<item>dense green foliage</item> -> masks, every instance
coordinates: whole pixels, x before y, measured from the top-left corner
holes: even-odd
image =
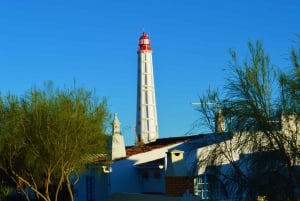
[[[82,88],[75,88],[61,90],[55,89],[51,83],[47,83],[44,89],[33,88],[24,95],[19,97],[11,95],[0,97],[0,167],[2,171],[9,175],[19,189],[21,191],[29,187],[34,191],[36,196],[41,200],[49,201],[58,199],[59,191],[63,185],[66,185],[72,200],[71,186],[74,181],[70,180],[72,174],[74,175],[84,170],[86,162],[85,158],[90,154],[106,153],[107,140],[107,136],[105,135],[106,127],[109,116],[105,99],[100,101],[95,97],[93,93]]]

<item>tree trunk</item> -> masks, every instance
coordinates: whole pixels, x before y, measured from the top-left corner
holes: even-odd
[[[64,179],[64,172],[63,174],[64,169],[62,168],[61,172],[61,176],[59,182],[56,187],[55,200],[56,201],[58,201],[59,192],[60,192]]]
[[[67,187],[69,194],[70,197],[70,201],[74,201],[73,192],[72,191],[72,187],[69,180],[69,174],[67,174],[66,177]]]
[[[50,195],[49,192],[49,187],[51,180],[51,171],[48,169],[46,173],[45,184],[44,182],[45,191],[45,195],[46,201],[51,201]]]

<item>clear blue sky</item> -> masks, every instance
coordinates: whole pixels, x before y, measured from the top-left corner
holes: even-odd
[[[270,54],[272,62],[284,68],[290,65],[287,60],[290,48],[296,38],[294,34],[300,34],[300,0],[226,0],[153,0],[149,1],[127,0],[19,0],[1,0],[0,6],[0,90],[3,95],[9,92],[16,94],[22,94],[34,85],[42,86],[45,81],[52,80],[57,87],[72,86],[75,79],[78,86],[82,86],[89,90],[95,89],[98,97],[107,97],[110,111],[117,112],[121,123],[121,128],[127,145],[132,145],[134,141],[134,133],[130,128],[135,125],[136,103],[137,51],[138,39],[143,30],[149,34],[152,43],[160,138],[205,132],[199,128],[189,131],[199,116],[191,102],[197,101],[199,96],[203,94],[209,86],[213,88],[219,87],[224,83],[225,75],[223,69],[227,67],[230,59],[228,52],[229,47],[235,49],[242,59],[246,54],[248,41],[262,40],[266,51]]]

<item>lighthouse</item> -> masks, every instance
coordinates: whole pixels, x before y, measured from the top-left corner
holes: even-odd
[[[145,144],[156,141],[158,137],[158,128],[157,117],[156,102],[155,91],[154,78],[152,56],[152,50],[149,37],[144,31],[139,39],[139,47],[137,52],[138,54],[138,67],[137,90],[137,104],[136,127],[136,135],[137,144],[141,143]]]

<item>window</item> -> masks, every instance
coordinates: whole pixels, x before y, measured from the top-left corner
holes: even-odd
[[[201,197],[201,199],[209,199],[210,197],[209,192],[209,188],[206,175],[201,175],[203,176],[199,176],[194,179],[194,191],[195,195]]]
[[[87,195],[86,193],[87,199],[87,201],[95,201],[95,177],[93,176],[87,176],[86,179],[86,189]]]
[[[161,177],[160,171],[159,170],[155,170],[154,173],[154,178],[156,179],[160,179]]]
[[[205,175],[200,175],[195,178],[194,179],[194,194],[202,199],[223,199],[227,197],[227,195],[224,187],[222,184],[215,176],[211,175],[203,174]]]
[[[144,179],[148,179],[149,177],[149,175],[148,170],[147,172],[146,170],[142,172],[142,176]]]

